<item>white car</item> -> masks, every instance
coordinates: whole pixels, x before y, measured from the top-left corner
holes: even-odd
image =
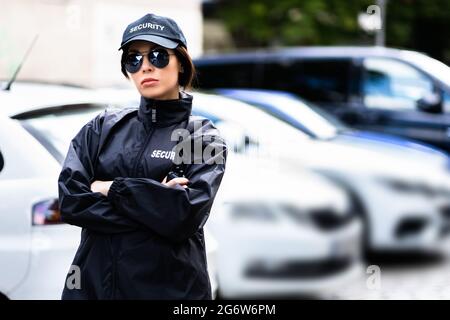
[[[60,165],[41,144],[36,141],[18,122],[1,115],[0,120],[0,151],[4,164],[0,172],[0,263],[1,267],[0,278],[0,294],[11,299],[59,299],[62,291],[67,272],[80,239],[80,233],[79,229],[60,223],[60,216],[57,207],[57,179],[60,169]]]
[[[197,95],[197,110],[213,115],[221,122],[227,121],[240,126],[247,136],[246,141],[256,141],[259,147],[258,152],[268,155],[284,163],[288,162],[309,168],[324,175],[340,184],[350,192],[362,215],[366,222],[365,241],[368,249],[379,251],[420,251],[440,253],[448,252],[450,213],[450,174],[448,157],[439,152],[431,152],[428,148],[412,147],[407,144],[389,143],[380,139],[353,139],[343,136],[335,138],[334,128],[317,114],[310,114],[298,111],[301,115],[300,120],[310,119],[309,125],[323,136],[314,137],[248,104],[235,100],[235,103],[224,97]],[[281,99],[280,105],[287,107],[293,103],[289,99]],[[250,151],[254,153],[255,148],[251,146]]]
[[[211,231],[219,243],[218,260],[219,296],[226,298],[234,298],[292,296],[306,294],[323,294],[334,288],[345,285],[362,275],[361,252],[361,235],[362,225],[360,219],[352,212],[351,203],[346,193],[316,174],[302,170],[297,166],[277,168],[271,160],[230,154],[227,161],[227,170],[214,203],[212,213],[207,223]]]
[[[91,90],[51,85],[14,83],[10,91],[0,91],[0,167],[0,297],[6,297],[10,299],[60,299],[66,277],[80,241],[80,228],[61,223],[57,200],[58,196],[57,180],[61,167],[61,163],[68,149],[70,140],[84,124],[109,105],[108,96],[98,95]],[[213,295],[215,296],[217,288],[215,261],[217,243],[205,227],[205,232],[208,267]]]

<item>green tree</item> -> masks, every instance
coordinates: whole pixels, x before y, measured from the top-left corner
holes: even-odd
[[[364,32],[358,24],[357,18],[359,13],[365,12],[368,6],[377,3],[374,0],[248,0],[223,0],[218,2],[215,17],[222,20],[232,35],[238,48],[281,46],[308,45],[370,45],[374,43],[374,35]],[[386,46],[409,48],[426,52],[441,60],[450,61],[450,38],[448,34],[450,30],[450,0],[387,0],[386,17]]]

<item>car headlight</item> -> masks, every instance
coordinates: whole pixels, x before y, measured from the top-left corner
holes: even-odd
[[[402,193],[416,194],[421,195],[428,197],[434,197],[444,195],[449,195],[449,190],[444,189],[437,186],[435,187],[431,186],[428,184],[420,182],[412,182],[404,180],[388,178],[380,178],[379,181],[392,190]]]
[[[288,204],[284,203],[283,204],[279,204],[279,208],[280,208],[282,212],[292,219],[294,221],[299,223],[310,224],[312,223],[311,219],[310,219],[308,211],[292,204]]]
[[[250,202],[238,202],[234,203],[228,203],[224,204],[228,207],[228,212],[230,213],[232,220],[237,221],[242,221],[249,220],[267,222],[275,222],[277,219],[276,213],[268,206],[264,204],[260,203]]]
[[[304,224],[309,224],[321,230],[325,231],[329,231],[337,229],[345,225],[353,219],[355,215],[350,211],[340,211],[335,208],[330,207],[316,208],[305,209],[297,207],[293,205],[287,204],[280,204],[281,210],[296,222]]]

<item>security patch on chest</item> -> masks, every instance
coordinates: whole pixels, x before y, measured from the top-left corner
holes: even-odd
[[[169,159],[173,161],[175,157],[175,152],[171,150],[166,151],[166,150],[155,149],[151,154],[151,158]]]

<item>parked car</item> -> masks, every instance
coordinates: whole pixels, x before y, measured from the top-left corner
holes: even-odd
[[[332,290],[348,284],[362,277],[361,250],[361,222],[354,211],[349,197],[342,189],[317,175],[295,166],[290,168],[274,166],[273,160],[246,156],[237,153],[231,154],[227,162],[227,173],[224,178],[213,207],[214,212],[208,222],[211,231],[219,243],[218,260],[219,295],[224,298],[245,298],[305,295],[319,295],[328,293]]]
[[[450,175],[449,158],[443,153],[424,146],[408,142],[372,136],[368,134],[340,134],[338,128],[300,101],[282,94],[268,93],[262,94],[255,91],[248,96],[264,101],[266,105],[277,106],[280,111],[291,110],[295,120],[303,129],[285,122],[247,103],[232,103],[229,98],[213,96],[207,99],[205,95],[197,95],[197,112],[202,111],[209,113],[222,122],[230,122],[241,126],[244,141],[249,142],[251,152],[255,154],[254,148],[265,148],[264,152],[259,151],[255,153],[276,158],[283,165],[289,163],[311,169],[323,175],[348,190],[366,222],[365,239],[367,251],[417,251],[443,253],[448,251],[450,212]]]
[[[68,149],[70,141],[81,128],[87,122],[110,105],[111,100],[117,101],[113,93],[107,95],[90,90],[79,88],[31,83],[15,83],[10,91],[0,91],[0,155],[3,163],[0,174],[0,295],[12,299],[60,299],[65,280],[80,240],[80,228],[61,222],[57,199],[58,198],[57,181],[62,162]],[[218,249],[216,241],[205,227],[205,234],[208,266],[213,296],[217,293],[217,281],[215,256]]]
[[[393,134],[429,143],[450,152],[450,67],[421,53],[411,51],[377,47],[299,47],[275,50],[211,55],[194,60],[199,74],[199,88],[258,88],[288,91],[317,104],[321,108],[336,115],[347,124],[356,128]]]
[[[12,299],[59,299],[65,282],[65,278],[80,239],[80,232],[77,228],[61,223],[57,200],[57,178],[60,168],[60,163],[16,121],[0,114],[0,149],[3,165],[0,173],[0,295]]]

